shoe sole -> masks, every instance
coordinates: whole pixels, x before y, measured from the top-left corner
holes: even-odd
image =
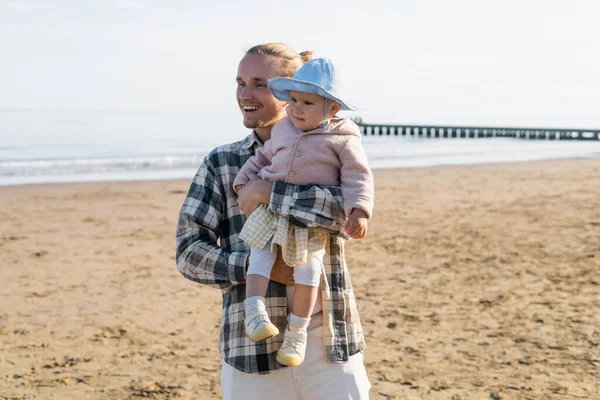
[[[258,335],[257,334],[250,336],[246,331],[245,334],[246,336],[250,341],[255,342],[263,341],[269,339],[278,335],[279,331],[277,327],[273,326],[272,328],[264,329],[263,332],[258,332],[262,334]]]
[[[280,357],[279,354],[277,354],[276,359],[276,361],[283,365],[289,366],[290,367],[294,367],[298,366],[303,363],[304,359],[303,359],[298,362]]]

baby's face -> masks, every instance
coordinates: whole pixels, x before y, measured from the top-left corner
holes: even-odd
[[[300,130],[306,131],[314,129],[320,125],[326,118],[324,115],[324,105],[325,99],[317,94],[299,92],[295,91],[291,91],[288,112],[291,120],[295,127]]]

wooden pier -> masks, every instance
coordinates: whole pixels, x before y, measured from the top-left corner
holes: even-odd
[[[407,136],[427,138],[491,138],[496,137],[541,140],[579,140],[600,141],[600,130],[582,129],[530,128],[486,127],[460,126],[411,125],[401,125],[367,124],[358,118],[354,120],[359,126],[363,135],[396,136]]]

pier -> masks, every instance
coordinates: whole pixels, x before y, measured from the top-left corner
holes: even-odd
[[[419,125],[404,125],[370,124],[363,123],[359,117],[354,120],[358,124],[363,135],[394,136],[407,136],[427,138],[491,138],[495,137],[525,139],[536,140],[579,140],[600,141],[600,130],[584,129],[535,128],[493,127]]]

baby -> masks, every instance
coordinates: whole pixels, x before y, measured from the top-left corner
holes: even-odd
[[[289,103],[287,110],[288,117],[274,126],[269,140],[245,163],[233,183],[236,192],[255,177],[273,182],[280,181],[301,185],[315,184],[319,185],[340,186],[347,220],[344,229],[351,238],[360,239],[366,235],[374,203],[373,179],[361,141],[360,129],[349,119],[336,116],[340,110],[357,110],[356,106],[345,100],[337,69],[330,60],[319,58],[306,62],[292,78],[277,77],[268,82],[268,87],[275,97]],[[264,302],[270,274],[277,256],[277,245],[281,248],[283,259],[294,271],[295,288],[291,313],[282,344],[276,358],[279,363],[295,367],[304,361],[308,326],[316,303],[323,265],[323,256],[329,243],[328,232],[321,227],[306,228],[295,225],[286,218],[271,212],[263,204],[250,215],[239,236],[251,246],[246,284],[245,317],[246,335],[251,341],[265,340],[279,334],[277,327],[270,321]]]

